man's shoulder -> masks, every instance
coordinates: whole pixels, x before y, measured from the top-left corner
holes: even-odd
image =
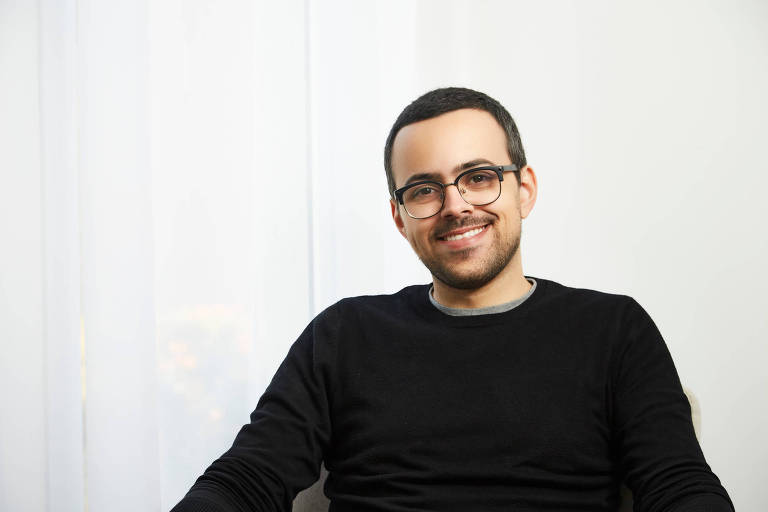
[[[426,300],[430,284],[408,285],[397,292],[385,294],[376,294],[352,296],[341,299],[326,309],[321,315],[340,315],[345,316],[359,312],[367,311],[388,312],[396,314],[406,310],[410,310]]]
[[[554,325],[558,329],[563,328],[571,332],[594,333],[602,332],[609,337],[597,336],[594,339],[619,340],[625,338],[624,334],[636,328],[648,326],[653,322],[643,307],[630,295],[597,290],[592,288],[569,286],[547,280],[542,280],[545,290],[530,316],[547,325]],[[625,333],[617,337],[615,333]]]
[[[559,307],[594,310],[607,308],[612,310],[633,307],[637,304],[633,298],[626,294],[603,291],[591,288],[566,285],[556,281],[535,277],[531,277],[537,281],[537,287],[541,287],[542,291],[540,301],[544,305],[555,305]]]

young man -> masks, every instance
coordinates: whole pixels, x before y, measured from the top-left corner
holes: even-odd
[[[693,430],[689,408],[667,348],[649,316],[632,298],[573,288],[523,274],[519,248],[522,221],[536,204],[536,174],[527,164],[516,126],[507,111],[491,97],[469,89],[449,88],[429,92],[409,105],[396,120],[385,146],[385,161],[394,223],[433,276],[432,285],[410,286],[393,295],[348,298],[319,314],[296,341],[232,448],[206,470],[174,511],[289,511],[294,494],[316,481],[322,460],[330,472],[325,488],[333,511],[404,511],[417,510],[506,511],[585,510],[614,512],[618,506],[618,486],[623,479],[634,492],[636,511],[731,511],[731,500],[704,460]]]

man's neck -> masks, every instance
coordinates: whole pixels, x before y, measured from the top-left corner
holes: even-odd
[[[516,269],[508,267],[488,283],[477,289],[459,289],[451,287],[437,279],[433,278],[434,289],[433,294],[435,300],[446,307],[455,308],[481,308],[490,307],[513,301],[525,295],[533,285],[524,278],[521,267]]]

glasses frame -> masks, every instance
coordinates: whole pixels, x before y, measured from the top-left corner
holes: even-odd
[[[463,172],[458,175],[453,182],[446,183],[442,183],[432,180],[423,180],[414,182],[398,189],[394,190],[393,194],[397,201],[411,218],[418,219],[424,219],[432,217],[440,213],[444,207],[446,195],[446,188],[452,185],[456,187],[459,192],[460,197],[468,204],[475,206],[484,206],[494,202],[501,196],[501,182],[503,182],[503,173],[508,172],[516,172],[520,170],[514,165],[494,165],[492,166],[484,166],[474,167]],[[499,194],[492,200],[488,202],[480,204],[475,204],[468,201],[464,197],[458,184],[462,177],[468,174],[484,170],[495,171],[499,181]],[[404,203],[403,195],[409,188],[426,184],[434,184],[439,186],[441,191],[441,203],[440,207],[434,214],[424,217],[416,217],[410,213]]]

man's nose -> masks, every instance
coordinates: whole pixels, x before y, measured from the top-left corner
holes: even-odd
[[[473,205],[469,204],[461,195],[458,189],[459,185],[450,184],[445,187],[445,198],[443,208],[440,214],[444,217],[448,217],[452,216],[457,217],[472,213],[474,209]]]

